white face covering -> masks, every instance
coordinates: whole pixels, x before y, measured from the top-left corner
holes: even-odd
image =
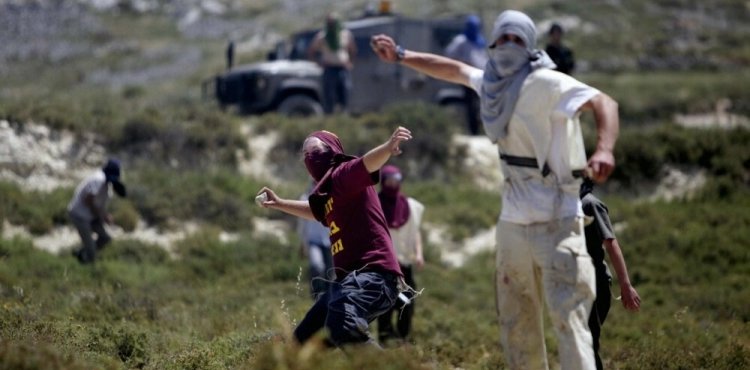
[[[506,136],[509,123],[524,81],[530,73],[539,68],[556,68],[554,64],[544,51],[535,50],[536,42],[536,28],[530,18],[524,14],[516,11],[509,10],[500,14],[495,23],[492,34],[492,40],[496,40],[503,35],[512,34],[522,39],[526,47],[521,46],[513,42],[507,42],[488,49],[489,60],[485,67],[482,89],[480,95],[482,119],[487,136],[494,142]]]
[[[489,56],[495,63],[497,69],[502,78],[513,74],[522,68],[523,66],[528,64],[530,55],[527,49],[513,42],[505,42],[504,44],[493,47],[488,50]]]

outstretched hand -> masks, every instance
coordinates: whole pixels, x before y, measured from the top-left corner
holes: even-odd
[[[272,208],[278,204],[280,198],[276,195],[274,191],[269,188],[265,187],[263,187],[258,193],[257,195],[260,196],[265,193],[267,198],[267,199],[260,204],[263,208]]]
[[[382,61],[394,63],[398,60],[397,50],[396,52],[397,45],[394,40],[390,37],[384,34],[380,34],[371,37],[371,41],[370,44],[373,50],[378,56]]]
[[[391,137],[386,144],[390,150],[392,156],[396,156],[401,154],[402,152],[399,146],[401,142],[407,141],[412,138],[411,133],[409,130],[403,127],[398,127],[394,132]]]

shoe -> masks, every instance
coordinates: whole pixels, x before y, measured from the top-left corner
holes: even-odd
[[[84,264],[93,264],[94,260],[93,256],[90,257],[85,254],[82,249],[78,249],[73,251],[73,255],[78,259],[79,263]]]

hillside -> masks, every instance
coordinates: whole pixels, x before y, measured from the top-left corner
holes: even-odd
[[[422,104],[397,105],[372,114],[294,120],[275,115],[240,117],[200,98],[200,82],[225,69],[224,48],[228,39],[235,39],[238,63],[256,62],[289,33],[318,25],[333,8],[349,18],[359,17],[368,1],[214,0],[0,0],[0,135],[0,369],[506,369],[498,338],[494,297],[494,227],[500,208],[500,178],[494,149],[484,138],[463,136],[453,111]],[[635,285],[644,301],[641,314],[629,314],[617,300],[604,328],[602,343],[605,366],[612,369],[741,369],[750,367],[750,237],[750,45],[750,7],[742,0],[575,1],[511,0],[506,2],[403,0],[393,2],[395,11],[418,18],[477,11],[488,26],[505,6],[527,10],[543,33],[553,21],[563,25],[581,68],[576,76],[611,95],[620,103],[621,133],[615,153],[619,165],[608,183],[595,190],[607,203]],[[297,198],[307,182],[297,153],[306,133],[323,127],[339,134],[348,152],[359,155],[382,141],[401,123],[416,133],[395,163],[406,171],[405,192],[425,203],[426,268],[416,278],[425,295],[418,299],[413,345],[380,353],[364,351],[353,356],[290,346],[288,334],[310,305],[304,273],[308,264],[299,255],[293,218],[258,208],[252,199],[262,186],[271,185],[281,196]],[[112,202],[114,240],[94,267],[80,266],[69,252],[79,242],[64,210],[77,183],[110,156],[120,157],[130,197]],[[546,342],[553,368],[558,368],[557,343],[547,319]],[[584,116],[586,146],[591,151],[595,134],[590,116]]]

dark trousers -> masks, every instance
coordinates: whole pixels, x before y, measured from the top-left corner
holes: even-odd
[[[471,88],[464,86],[464,100],[466,112],[466,120],[468,125],[469,133],[472,135],[479,135],[480,118],[479,114],[480,110],[480,102],[479,97],[475,91]]]
[[[343,67],[329,67],[324,67],[323,78],[323,92],[324,98],[323,106],[325,114],[332,114],[336,103],[340,103],[345,111],[348,105],[350,89],[352,85],[349,70]]]
[[[323,294],[327,291],[331,281],[335,280],[335,273],[330,246],[323,245],[318,242],[308,242],[309,270],[309,279],[313,297]]]
[[[346,344],[369,343],[378,347],[377,343],[369,336],[369,323],[392,307],[397,299],[398,293],[398,278],[396,274],[376,272],[359,272],[355,271],[346,276],[343,280],[331,284],[328,291],[320,296],[294,331],[294,337],[300,344],[304,343],[323,327],[327,328],[332,344],[339,347]]]
[[[408,304],[404,304],[400,299],[397,299],[396,304],[389,310],[378,318],[378,337],[380,342],[383,343],[390,339],[397,338],[402,340],[406,340],[410,333],[412,324],[412,319],[414,312],[414,300]],[[404,277],[405,283],[413,289],[416,290],[412,265],[400,265]],[[404,291],[403,294],[411,300],[413,297],[413,293]],[[396,328],[394,331],[393,320],[393,314],[396,313]]]
[[[101,219],[96,218],[90,221],[81,218],[69,212],[69,218],[76,228],[78,232],[82,242],[81,248],[74,251],[74,255],[78,258],[81,263],[94,263],[96,252],[100,250],[111,241],[111,237],[107,232]],[[96,241],[91,234],[96,234],[97,236]]]
[[[589,320],[589,327],[592,334],[595,359],[597,370],[603,370],[603,365],[599,353],[601,328],[607,316],[611,306],[611,278],[597,267],[596,272],[596,298],[593,305]]]

